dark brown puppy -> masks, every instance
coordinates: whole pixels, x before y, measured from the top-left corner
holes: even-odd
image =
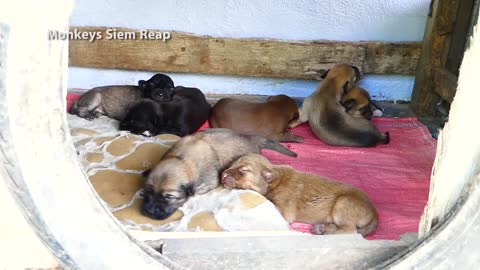
[[[171,215],[175,210],[185,203],[188,198],[196,194],[203,194],[219,186],[219,174],[233,161],[243,155],[250,153],[259,153],[261,149],[270,149],[296,158],[296,154],[277,142],[260,136],[241,135],[229,129],[209,129],[183,138],[173,145],[162,158],[158,164],[148,173],[143,195],[144,199],[143,210],[144,214],[156,219],[164,219]]]
[[[288,129],[288,125],[293,121],[298,119],[298,109],[295,100],[285,95],[270,96],[266,102],[251,102],[243,100],[230,98],[224,98],[218,101],[213,108],[209,120],[211,128],[229,128],[241,134],[254,135],[262,136],[276,141],[287,142],[302,142],[303,138],[292,134]]]
[[[319,234],[359,233],[365,236],[374,231],[378,222],[378,214],[373,204],[364,192],[352,186],[342,183],[334,182],[320,176],[298,172],[288,166],[274,166],[263,156],[256,154],[249,154],[241,157],[222,173],[221,180],[225,188],[251,189],[258,192],[274,203],[285,219],[289,222],[295,221],[313,224],[312,233]]]
[[[326,144],[342,146],[370,147],[380,143],[389,143],[389,133],[381,134],[375,126],[367,119],[355,118],[348,114],[340,102],[342,97],[347,91],[353,87],[359,76],[359,73],[357,68],[344,64],[340,64],[335,66],[323,75],[324,79],[315,92],[305,99],[299,111],[299,120],[289,126],[293,127],[304,122],[308,121],[311,128],[315,135]]]
[[[378,116],[382,114],[382,109],[375,104],[372,100],[368,92],[364,89],[357,86],[354,86],[344,94],[340,102],[345,108],[347,113],[354,117],[364,118],[370,120],[371,120],[372,116]]]

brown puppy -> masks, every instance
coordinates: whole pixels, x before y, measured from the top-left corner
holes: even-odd
[[[360,118],[364,118],[370,120],[371,120],[372,116],[377,116],[382,113],[382,109],[375,104],[372,100],[368,92],[364,89],[357,86],[355,86],[348,90],[347,92],[342,98],[340,102],[345,108],[347,113],[354,117]]]
[[[211,128],[229,128],[241,134],[254,135],[262,136],[276,141],[287,142],[302,142],[304,138],[293,135],[288,129],[288,125],[293,121],[298,119],[298,109],[295,100],[285,95],[270,96],[266,102],[251,102],[238,99],[228,98],[224,98],[218,101],[213,108],[209,120]]]
[[[369,234],[375,230],[378,220],[378,214],[373,204],[364,192],[347,184],[331,181],[320,176],[298,172],[288,166],[274,166],[263,156],[256,154],[249,154],[241,157],[222,173],[221,180],[226,188],[250,189],[258,192],[274,203],[285,219],[289,222],[295,221],[313,224],[312,233],[319,234],[359,233],[364,236]]]
[[[340,102],[342,97],[354,84],[359,78],[359,72],[357,68],[344,64],[338,64],[321,76],[325,78],[315,92],[305,99],[302,106],[299,111],[299,120],[289,126],[293,127],[304,122],[308,121],[312,130],[318,138],[327,144],[334,145],[364,147],[374,146],[378,143],[389,143],[389,133],[381,134],[375,126],[367,119],[355,118],[348,114]]]
[[[270,149],[296,158],[296,154],[277,142],[260,136],[241,135],[229,129],[209,129],[182,138],[173,145],[165,154],[157,165],[149,173],[146,181],[143,195],[144,199],[143,210],[144,214],[156,219],[164,219],[171,215],[178,208],[185,203],[188,198],[196,194],[203,194],[219,186],[219,174],[233,161],[243,155],[250,153],[259,153],[261,149]]]

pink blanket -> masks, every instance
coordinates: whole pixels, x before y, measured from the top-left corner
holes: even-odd
[[[403,234],[409,232],[417,232],[420,218],[428,198],[430,176],[435,154],[436,140],[432,138],[427,128],[417,120],[413,118],[378,118],[373,120],[380,130],[390,132],[390,144],[369,148],[336,147],[326,145],[317,139],[307,124],[301,125],[293,129],[293,133],[305,138],[304,143],[286,143],[287,147],[299,154],[297,159],[282,155],[272,151],[264,151],[264,153],[273,163],[289,165],[300,171],[321,175],[331,179],[351,184],[367,192],[378,210],[380,218],[377,230],[367,239],[398,239]],[[296,230],[304,232],[309,232],[311,224],[292,223],[291,227]],[[68,109],[78,95],[68,95]],[[209,128],[206,123],[201,129]]]

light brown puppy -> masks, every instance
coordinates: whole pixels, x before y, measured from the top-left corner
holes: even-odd
[[[315,135],[326,144],[344,146],[368,147],[373,146],[379,143],[389,143],[389,133],[381,134],[375,126],[367,119],[355,118],[348,114],[340,102],[343,95],[354,86],[355,82],[359,79],[359,72],[357,68],[344,64],[338,64],[321,76],[325,78],[315,92],[305,99],[299,111],[299,120],[289,126],[293,127],[304,122],[308,121],[311,128]]]
[[[354,86],[343,95],[340,102],[345,108],[347,113],[354,117],[360,118],[364,118],[370,120],[375,115],[374,112],[378,110],[378,111],[381,115],[382,109],[375,104],[372,100],[368,92],[364,89],[357,86]]]
[[[142,209],[144,214],[155,219],[165,219],[186,202],[191,196],[203,194],[219,186],[219,175],[232,162],[241,156],[250,153],[259,153],[261,149],[270,149],[294,157],[298,156],[281,144],[272,140],[259,136],[241,135],[229,129],[219,129],[209,129],[184,137],[175,143],[164,155],[158,164],[148,173],[143,194],[143,204]]]
[[[373,204],[364,192],[352,186],[342,183],[334,182],[320,176],[298,172],[288,166],[280,166],[272,165],[263,155],[249,154],[241,157],[222,173],[221,180],[226,188],[250,189],[258,192],[274,203],[285,219],[289,222],[295,221],[313,224],[312,233],[319,234],[359,233],[365,236],[374,231],[378,222],[378,214]]]
[[[292,134],[288,129],[288,125],[293,121],[298,119],[298,108],[295,100],[285,95],[270,96],[266,102],[251,102],[243,100],[230,98],[224,98],[218,101],[212,109],[209,121],[211,128],[229,128],[241,134],[262,136],[276,141],[287,142],[302,142],[303,138]]]

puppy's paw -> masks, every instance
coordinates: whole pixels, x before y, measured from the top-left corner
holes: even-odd
[[[148,131],[144,131],[141,135],[145,136],[146,137],[152,137],[152,133],[151,132],[147,130]]]
[[[379,117],[383,116],[383,112],[381,110],[377,109],[373,112],[373,116],[375,117]]]
[[[321,235],[325,234],[326,232],[326,225],[324,224],[313,224],[311,231],[312,234]]]

